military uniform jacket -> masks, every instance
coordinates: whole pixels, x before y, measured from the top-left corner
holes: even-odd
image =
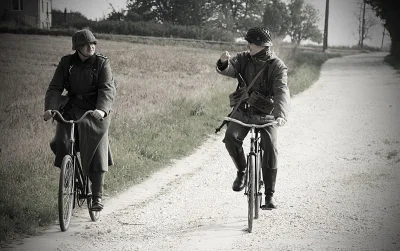
[[[230,64],[222,64],[220,60],[218,60],[216,69],[218,73],[230,77],[240,79],[238,75],[240,73],[247,85],[249,85],[260,69],[261,69],[267,61],[269,64],[260,77],[256,81],[251,88],[249,92],[257,91],[266,96],[273,96],[274,108],[272,115],[276,118],[280,117],[287,120],[290,106],[290,94],[287,82],[287,68],[283,61],[277,57],[274,53],[269,53],[264,50],[251,57],[248,51],[239,53],[230,59]]]
[[[113,79],[109,60],[107,57],[97,54],[82,62],[76,52],[75,54],[64,56],[59,63],[45,95],[45,110],[58,110],[66,82],[68,82],[69,94],[74,93],[71,98],[70,109],[65,113],[73,119],[78,119],[88,110],[98,109],[105,112],[105,117],[103,121],[96,120],[93,116],[89,115],[77,126],[79,135],[79,146],[83,168],[86,173],[91,166],[95,166],[103,171],[107,171],[109,166],[113,163],[109,146],[108,133],[110,122],[110,114],[116,93],[115,83]],[[56,161],[62,161],[63,153],[56,152]],[[89,93],[94,93],[94,95],[90,95],[88,99],[75,98]],[[96,159],[93,158],[96,152]],[[93,81],[94,77],[98,81]]]

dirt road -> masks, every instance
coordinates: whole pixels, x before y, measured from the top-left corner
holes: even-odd
[[[254,222],[253,233],[246,233],[247,219],[246,199],[243,194],[230,191],[235,172],[234,167],[221,141],[224,133],[212,137],[192,155],[159,172],[146,181],[115,198],[106,199],[100,222],[91,223],[86,210],[75,216],[69,230],[63,234],[56,224],[41,236],[25,240],[12,250],[220,250],[400,250],[400,76],[389,66],[383,63],[384,54],[374,53],[332,59],[324,64],[320,79],[312,88],[293,98],[291,116],[287,125],[279,130],[279,143],[280,159],[276,192],[279,209],[271,211],[262,211],[259,219]]]

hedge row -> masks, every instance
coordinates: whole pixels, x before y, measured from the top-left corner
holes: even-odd
[[[88,28],[97,33],[111,34],[132,35],[140,36],[163,37],[184,38],[189,39],[233,42],[236,35],[225,30],[211,27],[187,26],[167,24],[162,24],[151,22],[112,21],[102,20],[104,21],[90,21],[77,22],[66,24],[61,27],[55,27],[49,30],[35,28],[24,26],[20,26],[0,25],[0,33],[18,33],[29,34],[52,35],[63,35],[68,36],[72,35],[75,30],[84,28]]]

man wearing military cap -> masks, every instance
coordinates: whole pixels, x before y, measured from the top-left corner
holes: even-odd
[[[76,52],[62,57],[49,84],[48,88],[45,95],[45,112],[43,116],[45,120],[52,118],[51,110],[60,110],[64,117],[75,120],[80,118],[87,110],[93,110],[92,116],[87,116],[81,123],[77,124],[77,129],[78,135],[77,140],[81,158],[81,162],[84,173],[89,176],[92,183],[92,189],[93,201],[92,210],[102,210],[103,206],[102,201],[104,178],[104,174],[113,163],[109,142],[108,133],[111,118],[110,114],[116,93],[116,89],[111,70],[110,61],[108,58],[95,52],[96,48],[97,40],[91,31],[87,29],[83,29],[74,33],[72,37],[72,48]],[[57,122],[55,138],[50,142],[50,146],[55,155],[55,160],[54,165],[59,168],[64,155],[68,153],[68,140],[67,136],[71,126]],[[65,88],[67,95],[62,95]]]
[[[237,110],[233,109],[230,116],[245,123],[258,124],[263,124],[270,120],[276,120],[279,126],[283,126],[287,121],[289,109],[290,97],[287,81],[287,68],[282,60],[277,57],[271,50],[272,42],[270,32],[264,27],[252,27],[247,32],[244,39],[248,42],[247,51],[238,53],[235,57],[231,57],[227,51],[223,52],[218,61],[216,69],[219,74],[238,79],[238,85],[237,90],[234,94],[239,93],[240,95],[230,95],[233,97],[239,97],[239,100],[235,99],[231,100],[231,106],[235,107],[238,102]],[[277,151],[277,126],[270,126],[261,131],[261,146],[264,150],[262,166],[263,177],[265,188],[265,209],[272,209],[277,207],[274,197],[277,169],[278,152]],[[233,191],[240,191],[244,188],[244,184],[246,167],[246,158],[242,146],[243,142],[250,129],[236,123],[230,122],[227,127],[224,140],[225,145],[237,169],[237,174],[232,186]],[[249,98],[244,99],[240,99],[241,93],[240,90],[246,90],[246,87],[253,82],[248,92]],[[257,74],[262,70],[261,75]]]

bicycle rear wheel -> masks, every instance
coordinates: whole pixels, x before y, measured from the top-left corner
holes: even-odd
[[[255,158],[253,155],[249,155],[248,160],[247,172],[248,172],[247,186],[247,190],[248,210],[248,232],[251,233],[252,231],[254,215],[255,195]]]
[[[100,217],[100,211],[95,211],[91,209],[92,207],[92,198],[91,187],[91,183],[88,177],[86,177],[87,190],[87,205],[90,217],[92,221],[96,222]]]
[[[58,196],[58,202],[59,220],[61,231],[65,231],[68,229],[70,222],[73,208],[74,198],[75,193],[74,192],[74,168],[72,159],[70,155],[66,155],[63,159],[62,164],[60,170],[59,189]]]
[[[257,219],[259,218],[259,212],[261,207],[262,199],[262,192],[261,190],[263,185],[262,176],[262,167],[261,169],[262,163],[262,150],[260,149],[258,156],[257,154],[256,162],[255,175],[256,173],[255,180],[255,190],[256,188],[255,195],[255,214],[254,218]]]

